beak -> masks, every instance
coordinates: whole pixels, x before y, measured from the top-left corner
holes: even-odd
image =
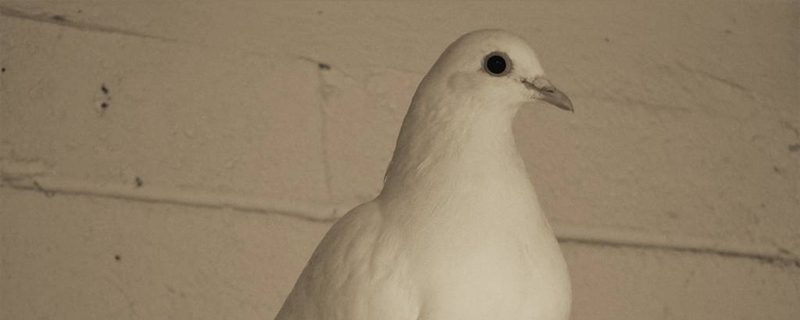
[[[545,76],[539,76],[531,82],[526,79],[522,82],[530,89],[535,90],[541,94],[542,96],[541,100],[551,104],[561,109],[574,112],[571,100],[569,99],[567,95],[560,91],[554,86],[550,82]]]

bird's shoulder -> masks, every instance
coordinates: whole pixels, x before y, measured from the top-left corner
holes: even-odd
[[[380,237],[381,217],[379,206],[373,202],[366,202],[354,208],[338,220],[329,230],[320,242],[311,257],[299,281],[308,281],[331,284],[335,287],[340,286],[342,281],[346,280],[355,268],[369,264],[369,260],[373,258],[378,237]]]
[[[396,313],[386,319],[407,319],[417,312],[409,298],[411,290],[402,281],[406,276],[405,258],[397,249],[398,243],[397,237],[387,236],[393,233],[385,231],[386,227],[378,204],[374,202],[367,202],[351,210],[332,226],[313,254],[278,316],[278,320],[297,319],[319,319],[323,314],[332,319],[369,319],[386,312],[388,306]]]
[[[373,201],[369,201],[361,204],[352,209],[338,220],[329,230],[321,242],[316,251],[321,253],[331,249],[331,245],[339,249],[352,250],[351,246],[355,244],[354,242],[368,242],[366,240],[375,236],[380,226],[381,214],[379,205]]]

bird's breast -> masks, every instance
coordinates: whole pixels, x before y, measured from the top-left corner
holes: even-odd
[[[427,218],[414,219],[404,224],[407,229],[403,232],[413,254],[410,258],[409,273],[421,285],[418,289],[422,299],[433,309],[424,312],[458,315],[458,319],[479,319],[478,315],[509,319],[538,318],[533,316],[558,315],[568,311],[570,291],[570,285],[565,262],[554,236],[541,213],[534,197],[515,199],[507,199],[500,205],[495,201],[485,201],[485,196],[493,196],[494,200],[504,199],[488,191],[484,196],[473,195],[466,199],[454,199],[431,209]],[[506,312],[505,316],[499,316],[496,312]],[[542,319],[561,319],[558,317],[548,318],[538,317]]]

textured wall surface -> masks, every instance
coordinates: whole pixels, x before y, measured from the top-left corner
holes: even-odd
[[[353,205],[377,195],[402,119],[418,82],[448,44],[467,31],[489,27],[506,28],[532,41],[551,80],[574,100],[575,114],[540,105],[521,111],[515,122],[516,137],[543,206],[560,238],[574,282],[573,319],[795,319],[800,312],[800,8],[800,1],[705,1],[701,3],[648,1],[546,1],[515,3],[411,4],[327,2],[276,3],[208,1],[110,2],[1,0],[0,11],[0,319],[270,319],[276,313],[315,246],[334,220]]]

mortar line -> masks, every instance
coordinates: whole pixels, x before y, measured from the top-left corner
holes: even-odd
[[[111,198],[133,201],[182,205],[212,208],[230,208],[235,210],[268,214],[276,214],[317,223],[332,223],[351,208],[351,204],[341,203],[316,203],[309,201],[295,201],[267,200],[258,198],[219,194],[208,192],[188,191],[171,188],[146,187],[140,188],[126,185],[104,184],[44,177],[25,178],[5,179],[0,183],[0,187],[43,193],[49,197],[64,194]],[[754,244],[735,242],[729,240],[659,232],[649,232],[606,226],[552,223],[556,238],[563,243],[580,243],[603,246],[616,246],[662,250],[672,250],[716,254],[724,256],[754,259],[770,262],[779,261],[789,262],[800,268],[800,255],[771,244]]]
[[[332,173],[328,148],[328,140],[326,136],[327,130],[327,116],[326,114],[327,98],[324,91],[327,84],[324,79],[323,71],[330,70],[330,66],[321,62],[316,62],[317,84],[317,91],[318,107],[320,119],[320,142],[322,162],[326,193],[329,200],[333,198],[332,183]]]
[[[109,183],[97,183],[65,179],[60,179],[44,177],[26,178],[19,179],[3,179],[0,187],[26,191],[33,191],[41,193],[48,197],[53,197],[61,194],[109,198],[150,203],[161,203],[219,209],[229,208],[240,211],[282,215],[307,221],[324,223],[337,221],[342,204],[318,203],[310,201],[299,201],[268,199],[207,192],[182,190],[174,188],[162,188],[154,186],[141,187]]]
[[[0,6],[0,15],[8,17],[43,23],[56,25],[75,29],[83,31],[125,35],[142,38],[159,40],[169,42],[177,42],[177,39],[163,37],[111,27],[104,26],[96,24],[79,22],[70,20],[63,15],[43,13],[35,14],[21,11],[6,7]]]

